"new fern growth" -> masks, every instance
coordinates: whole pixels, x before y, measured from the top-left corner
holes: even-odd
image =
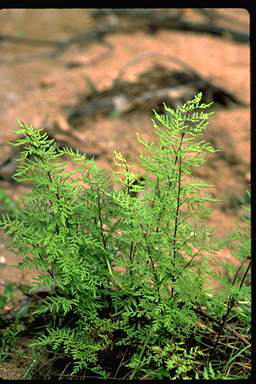
[[[170,349],[170,345],[184,339],[198,327],[198,318],[192,307],[204,304],[207,300],[203,277],[208,272],[203,263],[195,264],[195,256],[202,256],[202,251],[214,252],[217,248],[216,243],[211,242],[211,231],[207,229],[202,218],[209,215],[210,211],[205,204],[217,201],[202,191],[210,185],[192,177],[192,169],[204,163],[204,154],[216,152],[212,146],[203,140],[202,136],[212,112],[208,111],[212,104],[201,104],[202,93],[175,110],[164,105],[164,115],[154,112],[153,126],[158,139],[157,143],[150,143],[138,136],[138,141],[145,147],[140,156],[140,165],[145,174],[142,182],[136,183],[137,176],[130,170],[130,166],[122,154],[115,152],[116,170],[113,175],[122,187],[114,189],[110,180],[94,161],[68,148],[61,149],[41,131],[21,122],[17,133],[23,135],[13,145],[22,147],[18,169],[15,176],[16,180],[31,183],[32,190],[22,197],[20,209],[15,219],[5,216],[2,226],[11,237],[11,249],[24,257],[19,266],[23,268],[35,268],[40,271],[33,288],[49,286],[55,293],[46,299],[37,313],[53,313],[61,318],[58,326],[50,324],[47,332],[39,337],[33,345],[39,348],[48,344],[53,349],[72,357],[74,363],[73,374],[84,368],[103,372],[98,360],[100,351],[104,351],[111,345],[132,346],[133,354],[126,365],[132,379],[146,370],[148,360],[153,362],[156,348]],[[74,172],[66,172],[63,156],[68,156],[76,167]],[[140,191],[141,198],[132,197]]]

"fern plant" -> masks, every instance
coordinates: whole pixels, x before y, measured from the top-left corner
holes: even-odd
[[[36,348],[50,347],[54,351],[71,357],[73,364],[73,375],[83,369],[97,373],[102,377],[114,373],[105,371],[102,355],[113,350],[117,353],[129,348],[129,356],[125,366],[129,379],[140,378],[146,373],[155,369],[165,376],[186,378],[193,365],[191,357],[195,358],[201,352],[194,348],[184,356],[184,369],[179,368],[175,359],[181,345],[199,329],[198,314],[194,311],[195,307],[205,306],[209,298],[204,288],[204,277],[210,273],[202,256],[203,250],[213,254],[221,244],[212,239],[213,230],[206,227],[204,218],[209,216],[210,208],[205,206],[217,201],[204,191],[210,186],[201,180],[192,177],[192,169],[204,163],[204,154],[217,152],[212,146],[203,140],[202,135],[208,123],[212,103],[207,104],[201,103],[202,93],[175,110],[164,105],[164,115],[154,112],[153,126],[158,139],[157,143],[150,143],[137,136],[144,149],[140,156],[140,166],[145,171],[140,183],[122,154],[115,152],[116,169],[113,174],[119,186],[113,189],[111,181],[95,163],[79,153],[66,148],[61,149],[40,130],[34,130],[31,125],[20,122],[20,128],[17,133],[22,135],[13,145],[22,147],[18,168],[15,176],[16,180],[31,183],[32,190],[21,198],[19,211],[14,219],[6,215],[0,224],[11,238],[11,250],[24,257],[19,268],[36,268],[39,273],[32,290],[45,286],[51,289],[52,293],[37,310],[37,314],[50,314],[59,322],[52,321],[45,332],[31,344]],[[73,172],[66,172],[65,155],[71,159],[75,167]],[[161,364],[166,364],[166,371],[159,371]],[[202,259],[200,264],[195,262],[196,255]],[[170,351],[175,351],[176,355],[170,358]],[[133,197],[140,192],[140,198]]]

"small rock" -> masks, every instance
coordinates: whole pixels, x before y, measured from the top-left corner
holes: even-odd
[[[245,177],[246,181],[250,183],[251,179],[250,171],[249,173],[248,171],[245,175]]]
[[[55,86],[56,81],[53,79],[49,77],[46,78],[42,79],[41,79],[39,83],[40,87],[43,88],[49,88]]]
[[[121,95],[118,95],[113,97],[113,102],[115,109],[119,115],[120,114],[121,114],[129,111],[131,107],[131,104],[125,96]]]
[[[6,264],[6,260],[4,256],[0,256],[0,264],[3,264],[1,265]]]
[[[55,120],[55,122],[59,128],[63,131],[69,131],[70,129],[70,127],[67,121],[63,115],[59,114],[57,114]]]
[[[12,305],[8,304],[6,305],[5,305],[3,309],[4,311],[4,313],[10,313],[13,309],[14,307]]]

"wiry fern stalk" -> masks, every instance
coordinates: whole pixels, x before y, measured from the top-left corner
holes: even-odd
[[[205,267],[203,258],[199,266],[195,262],[195,256],[202,256],[203,251],[214,252],[218,245],[212,239],[212,230],[207,230],[202,218],[208,216],[211,210],[204,205],[217,201],[202,191],[210,185],[192,177],[192,169],[204,163],[204,154],[216,152],[214,148],[203,140],[202,136],[212,112],[206,112],[212,103],[206,104],[201,103],[202,94],[198,94],[195,98],[174,110],[164,105],[164,116],[156,113],[153,122],[158,143],[149,143],[138,135],[138,141],[145,147],[140,156],[140,164],[144,174],[139,183],[123,155],[115,152],[115,161],[118,168],[113,174],[122,188],[113,189],[110,181],[92,159],[66,148],[60,149],[41,130],[35,131],[31,126],[20,122],[20,129],[17,133],[22,135],[14,145],[22,147],[19,165],[15,178],[19,181],[31,183],[32,190],[22,197],[18,212],[14,219],[6,215],[0,224],[10,236],[12,249],[23,257],[20,268],[36,268],[40,273],[35,282],[33,290],[43,285],[55,290],[44,302],[36,312],[47,314],[51,313],[60,320],[57,327],[53,321],[45,332],[32,345],[38,348],[48,345],[57,352],[73,357],[73,374],[84,368],[106,376],[97,357],[110,346],[116,348],[123,345],[131,349],[132,355],[126,365],[133,379],[164,359],[170,362],[166,369],[171,371],[173,362],[168,360],[170,346],[182,342],[200,325],[194,308],[206,305],[208,297],[204,289],[203,275],[210,272]],[[66,172],[66,163],[60,159],[67,155],[75,165],[75,172]],[[191,366],[190,362],[182,374],[181,370],[175,377],[183,378]],[[200,352],[192,349],[187,358]],[[161,358],[157,348],[166,352]],[[179,355],[180,347],[174,350]],[[139,193],[141,198],[133,198]],[[198,273],[193,269],[197,266]]]
[[[245,284],[245,280],[248,275],[251,268],[251,247],[250,224],[250,211],[251,211],[249,206],[243,205],[244,210],[244,214],[246,210],[249,216],[241,215],[241,224],[239,224],[237,230],[229,236],[229,238],[225,240],[225,245],[230,248],[238,243],[238,250],[235,252],[233,251],[236,257],[241,263],[235,272],[231,285],[224,287],[224,293],[226,293],[226,309],[220,312],[219,315],[221,315],[221,322],[216,340],[213,348],[211,352],[211,356],[215,356],[214,355],[217,349],[221,334],[225,326],[232,309],[238,306],[240,300],[244,300],[245,297],[250,297],[251,293],[251,287]],[[239,272],[243,272],[241,278],[238,278]],[[249,202],[251,194],[247,191]],[[247,341],[247,345],[249,344]]]

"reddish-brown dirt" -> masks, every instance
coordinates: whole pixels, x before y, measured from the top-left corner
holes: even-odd
[[[225,202],[216,204],[208,224],[219,225],[216,233],[223,238],[234,229],[240,213],[239,209],[232,209],[231,202],[244,195],[250,184],[250,98],[249,45],[233,41],[229,36],[218,37],[207,34],[198,34],[191,32],[161,30],[151,36],[142,30],[132,34],[123,32],[107,35],[106,42],[112,46],[111,55],[103,55],[107,48],[99,42],[86,46],[71,45],[57,60],[51,60],[40,55],[46,52],[48,48],[38,46],[34,47],[11,42],[7,40],[0,45],[1,66],[0,77],[1,84],[0,95],[0,164],[4,161],[9,152],[6,141],[15,139],[13,130],[17,128],[16,119],[32,123],[35,128],[49,126],[56,127],[56,138],[69,137],[70,144],[74,146],[79,145],[86,152],[95,152],[99,155],[96,161],[97,165],[109,171],[113,168],[113,150],[121,151],[133,164],[137,161],[140,147],[136,140],[136,131],[151,142],[155,139],[151,121],[152,113],[139,111],[114,117],[98,115],[87,121],[76,130],[67,120],[67,115],[63,106],[74,106],[81,94],[85,96],[91,91],[85,80],[85,76],[89,77],[99,91],[109,88],[123,66],[141,52],[152,52],[175,56],[192,67],[216,85],[234,94],[247,105],[230,108],[218,108],[212,117],[205,138],[213,138],[223,156],[216,156],[197,171],[197,175],[203,178],[213,185],[212,190],[216,198]],[[2,10],[0,14],[1,33],[8,35],[44,38],[51,40],[67,38],[69,30],[77,32],[91,28],[95,22],[87,10]],[[36,272],[16,270],[15,265],[21,258],[7,249],[7,238],[0,230],[0,256],[5,258],[5,264],[0,270],[0,281],[2,288],[5,282],[31,282]],[[249,33],[249,15],[244,9],[216,9],[220,15],[227,16],[227,20],[220,19],[219,25],[234,26],[240,31]],[[158,63],[175,69],[175,65],[167,61],[161,56],[153,55],[130,66],[124,74],[124,79],[128,81],[136,81],[140,73]],[[0,184],[10,196],[15,198],[27,188],[0,179]],[[0,372],[0,378],[20,378],[22,374],[18,368],[16,375],[12,366],[3,363]],[[215,254],[215,261],[219,258],[238,264],[236,260],[226,248]],[[184,9],[184,17],[192,21],[200,20],[200,16],[196,10]],[[56,11],[62,13],[57,16]],[[73,136],[68,136],[69,131]]]

